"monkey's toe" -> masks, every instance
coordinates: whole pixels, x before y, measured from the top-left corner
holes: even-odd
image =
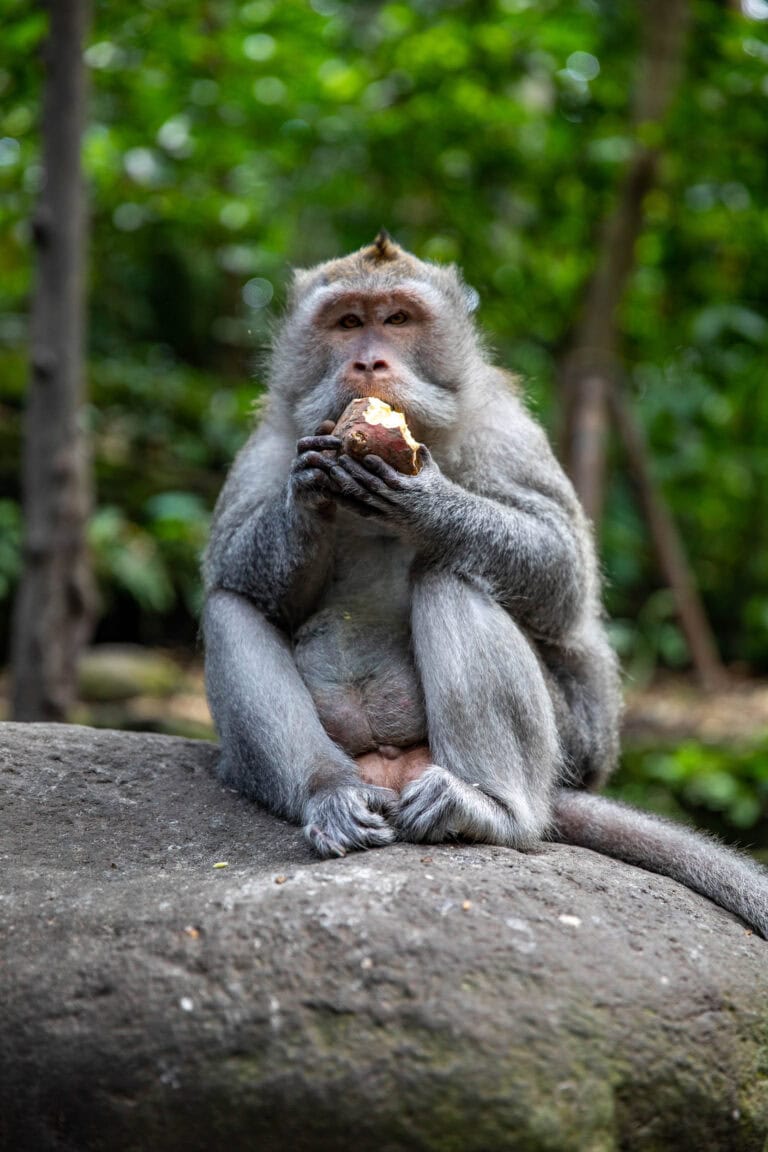
[[[402,792],[396,818],[396,825],[400,838],[409,841],[435,843],[454,838],[459,830],[453,827],[457,813],[457,799],[453,785],[454,779],[448,771],[436,765],[431,765],[420,777],[408,784]]]
[[[435,843],[459,839],[472,842],[504,845],[524,850],[533,847],[541,835],[541,824],[536,823],[523,797],[518,797],[515,809],[492,797],[443,768],[433,765],[404,789],[395,822],[400,838],[414,842]]]
[[[345,826],[323,827],[317,824],[305,825],[304,834],[315,851],[323,858],[343,857],[350,851],[360,851],[387,846],[396,840],[396,832],[379,816],[380,825],[376,826],[367,821],[356,826],[351,822]]]
[[[315,824],[305,826],[303,831],[310,844],[322,858],[342,857],[346,854],[346,850],[338,841],[334,840],[326,830]]]
[[[387,786],[369,785],[362,791],[366,804],[372,813],[378,813],[387,820],[395,815],[398,809],[399,801],[399,796],[396,790]]]
[[[396,840],[396,833],[380,812],[391,810],[393,795],[389,789],[379,788],[357,788],[343,787],[310,802],[304,832],[309,842],[318,854],[324,858],[344,856],[348,851],[371,849],[388,845]]]

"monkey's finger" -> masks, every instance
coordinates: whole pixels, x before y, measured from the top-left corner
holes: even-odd
[[[367,805],[372,811],[380,813],[386,817],[394,815],[399,805],[399,795],[395,790],[385,787],[372,785],[366,788],[364,795]]]
[[[316,469],[305,469],[294,471],[292,479],[294,487],[304,491],[316,491],[331,495],[334,491],[332,483],[326,473]]]
[[[326,456],[315,450],[310,450],[295,458],[292,464],[292,472],[295,474],[305,469],[318,469],[325,473],[330,474],[331,470],[336,464],[336,458]]]
[[[297,443],[297,453],[302,454],[310,451],[337,450],[341,448],[341,440],[337,437],[329,435],[316,435],[301,438]]]
[[[362,462],[369,471],[373,473],[384,482],[387,487],[396,491],[405,491],[408,486],[406,477],[388,464],[380,456],[369,454],[364,457]]]
[[[387,510],[377,496],[359,483],[347,470],[335,464],[329,471],[329,475],[342,494],[360,501],[367,506],[371,505],[383,512]]]
[[[335,426],[335,422],[329,419],[322,422],[315,431],[315,436],[322,436],[331,433]]]
[[[401,798],[398,813],[397,823],[401,826],[408,825],[413,826],[417,825],[431,829],[443,824],[454,812],[456,807],[455,797],[446,792],[435,795],[421,795]]]
[[[384,482],[360,463],[347,455],[343,455],[338,458],[338,466],[343,469],[359,484],[369,492],[383,499],[390,495],[390,491]]]
[[[369,830],[380,831],[387,826],[387,822],[381,814],[363,806],[361,810],[354,813],[354,819],[359,828],[365,830],[366,836]]]
[[[358,801],[349,812],[349,824],[343,830],[345,843],[348,839],[350,847],[364,849],[384,846],[394,841],[395,836],[394,832],[382,815],[372,811],[360,796]]]
[[[452,838],[456,835],[455,822],[455,804],[440,798],[424,808],[401,807],[395,820],[395,826],[401,839],[412,842],[423,843],[438,843]]]
[[[346,855],[346,850],[341,844],[318,825],[307,825],[304,829],[304,834],[318,854],[323,858],[336,857],[342,857]]]
[[[315,467],[297,467],[292,470],[292,478],[294,483],[304,487],[316,483],[321,483],[328,487],[330,481],[326,472]]]

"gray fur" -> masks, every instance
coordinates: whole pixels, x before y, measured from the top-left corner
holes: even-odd
[[[622,803],[586,793],[563,789],[556,793],[554,838],[564,843],[580,845],[649,870],[667,875],[737,914],[768,939],[768,876],[765,869],[754,860],[720,844],[716,839],[655,816],[650,816]]]
[[[528,639],[510,613],[486,590],[432,565],[417,573],[413,582],[412,635],[415,659],[424,693],[431,750],[435,760],[449,776],[463,782],[461,811],[442,815],[431,837],[414,834],[424,825],[424,793],[434,794],[435,782],[424,777],[407,786],[397,824],[404,839],[446,838],[447,834],[494,842],[494,831],[488,831],[488,797],[497,803],[491,806],[504,823],[503,842],[519,847],[529,847],[540,838],[550,818],[549,796],[558,777],[560,753],[554,710],[539,660]]]
[[[321,856],[403,840],[434,842],[454,837],[525,848],[550,835],[584,844],[677,877],[765,930],[768,926],[768,886],[762,871],[710,842],[590,796],[572,791],[602,784],[616,764],[620,699],[617,665],[604,632],[594,549],[589,524],[542,431],[525,409],[509,376],[490,365],[468,309],[468,292],[457,270],[418,261],[383,234],[369,248],[295,276],[289,309],[275,342],[266,415],[238,457],[219,498],[204,568],[208,598],[204,620],[207,692],[222,743],[221,778],[273,811],[300,824]],[[358,463],[340,454],[329,429],[352,398],[375,394],[402,412],[424,448],[418,476],[399,475],[375,456]],[[400,793],[362,783],[354,758],[382,749],[427,745],[434,764]],[[405,310],[408,323],[393,328],[388,317]]]

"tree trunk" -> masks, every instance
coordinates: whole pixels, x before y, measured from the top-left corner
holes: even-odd
[[[80,157],[86,102],[86,79],[82,56],[89,15],[89,0],[49,0],[49,35],[45,51],[46,71],[43,113],[43,187],[32,224],[37,257],[37,280],[31,315],[31,375],[26,408],[22,487],[25,530],[22,578],[14,610],[12,649],[13,713],[18,720],[64,720],[75,694],[77,657],[90,631],[93,601],[85,537],[90,504],[90,464],[83,425],[85,302],[85,199]]]
[[[618,386],[610,388],[609,398],[614,419],[625,450],[630,473],[636,485],[661,570],[672,592],[677,612],[697,676],[705,691],[715,691],[726,686],[727,677],[676,525],[664,498],[654,483],[649,454],[641,427],[635,419],[630,406]]]
[[[653,138],[652,126],[661,123],[676,88],[683,61],[689,13],[689,0],[649,0],[640,6],[643,13],[643,43],[639,59],[632,119],[638,136],[614,209],[602,227],[595,269],[586,290],[582,314],[561,370],[564,428],[562,445],[564,462],[589,517],[598,525],[603,501],[608,390],[619,354],[618,310],[634,264],[635,245],[643,225],[643,203],[656,178],[659,157],[658,148],[646,142]]]

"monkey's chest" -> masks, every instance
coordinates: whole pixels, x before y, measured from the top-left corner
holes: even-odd
[[[366,595],[340,595],[304,624],[295,637],[295,657],[298,669],[309,690],[326,732],[352,756],[388,745],[400,748],[426,740],[426,723],[421,689],[410,653],[409,615],[406,606]]]

